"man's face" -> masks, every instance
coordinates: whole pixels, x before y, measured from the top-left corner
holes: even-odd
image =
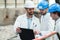
[[[56,20],[57,18],[57,14],[52,13],[50,14],[53,20]]]
[[[47,11],[47,9],[42,10],[44,9],[40,9],[39,12],[43,15],[45,15]]]
[[[33,15],[34,11],[34,8],[26,8],[26,10],[29,15]]]

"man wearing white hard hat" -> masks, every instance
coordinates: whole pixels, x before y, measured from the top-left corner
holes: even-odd
[[[33,29],[34,32],[34,34],[38,34],[38,32],[41,32],[39,31],[41,29],[39,28],[40,27],[40,24],[38,18],[36,18],[33,14],[34,13],[34,7],[35,7],[34,3],[32,1],[26,1],[25,5],[24,5],[24,8],[25,8],[26,12],[24,15],[21,15],[21,16],[17,17],[17,20],[15,21],[15,24],[14,24],[14,30],[16,33],[19,33],[21,30],[20,28]],[[38,31],[38,32],[37,32]]]

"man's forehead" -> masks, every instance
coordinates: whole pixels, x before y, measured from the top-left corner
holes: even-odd
[[[28,9],[35,9],[33,8],[25,8]]]

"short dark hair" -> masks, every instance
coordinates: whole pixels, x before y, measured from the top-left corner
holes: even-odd
[[[57,14],[60,18],[60,12],[57,11],[52,13],[56,14],[57,12]]]

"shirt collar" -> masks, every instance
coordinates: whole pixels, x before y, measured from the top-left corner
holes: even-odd
[[[59,17],[56,21],[57,24],[60,20],[60,19]]]

